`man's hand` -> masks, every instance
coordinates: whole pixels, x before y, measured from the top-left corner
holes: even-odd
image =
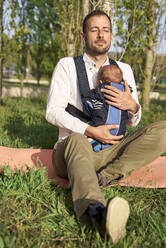
[[[110,130],[113,129],[119,128],[118,127],[118,125],[100,125],[102,126],[95,127],[89,126],[85,131],[85,135],[97,140],[103,143],[104,144],[115,144],[119,143],[119,142],[123,137],[123,135],[118,136],[112,135],[110,134]]]
[[[127,110],[133,113],[134,115],[138,110],[138,106],[136,102],[133,98],[131,94],[130,89],[126,81],[124,83],[125,89],[126,90],[122,91],[112,86],[106,85],[104,89],[101,89],[102,92],[104,92],[104,96],[106,99],[106,103],[110,105],[114,106],[122,110]]]

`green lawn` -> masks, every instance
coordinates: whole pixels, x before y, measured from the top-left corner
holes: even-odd
[[[0,248],[27,248],[46,248],[59,248],[63,247],[68,248],[105,248],[109,247],[124,248],[166,248],[166,189],[146,189],[116,186],[111,188],[102,189],[106,199],[118,195],[123,197],[130,202],[131,213],[127,227],[127,236],[122,241],[115,245],[105,239],[101,239],[98,231],[79,223],[75,217],[72,204],[70,190],[64,190],[59,187],[52,186],[46,177],[46,173],[44,167],[38,170],[30,169],[27,175],[21,171],[14,174],[7,166],[4,171],[4,174],[0,175]],[[46,97],[44,96],[40,99],[10,99],[4,100],[0,106],[0,145],[14,147],[52,148],[57,139],[58,129],[45,121],[45,113]],[[150,112],[144,112],[141,123],[134,130],[144,126],[149,123],[160,120],[166,120],[166,101],[159,102],[153,101]],[[134,132],[130,127],[127,132]]]

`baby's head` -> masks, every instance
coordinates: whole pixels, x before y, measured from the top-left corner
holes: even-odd
[[[98,72],[96,84],[97,87],[100,83],[107,82],[121,83],[121,82],[123,79],[123,74],[120,68],[118,67],[120,66],[114,65],[106,65],[102,67],[101,67]]]

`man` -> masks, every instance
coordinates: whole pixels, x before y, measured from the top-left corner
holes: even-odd
[[[75,65],[73,59],[68,57],[60,60],[54,71],[48,97],[46,119],[51,123],[59,127],[59,137],[58,141],[55,145],[53,155],[53,162],[57,176],[55,181],[60,183],[63,187],[67,186],[68,179],[72,192],[72,197],[75,211],[78,218],[83,221],[96,225],[100,227],[101,223],[105,223],[107,233],[115,244],[125,235],[125,228],[129,213],[129,206],[126,200],[119,197],[115,197],[106,204],[99,185],[106,185],[117,179],[127,176],[133,171],[141,167],[157,158],[162,153],[166,150],[165,144],[166,132],[166,122],[154,123],[138,131],[129,137],[115,136],[110,134],[111,129],[117,128],[117,125],[105,125],[93,127],[68,113],[65,109],[69,103],[82,110],[81,100],[77,82],[77,77]],[[96,77],[98,71],[101,66],[109,64],[108,53],[113,35],[112,34],[111,19],[102,11],[98,10],[92,12],[84,18],[83,29],[81,36],[85,43],[85,51],[83,58],[88,76],[90,89],[95,88]],[[137,125],[141,117],[141,109],[138,100],[135,83],[132,71],[129,65],[119,62],[117,62],[122,71],[125,82],[125,91],[123,92],[111,86],[106,86],[103,90],[105,97],[107,103],[121,109],[128,111],[128,125],[133,126]],[[87,136],[100,141],[105,144],[112,144],[114,145],[99,152],[93,152],[91,145],[88,143]],[[128,84],[129,83],[133,91],[131,94]]]

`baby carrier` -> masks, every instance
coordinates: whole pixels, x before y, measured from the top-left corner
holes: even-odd
[[[77,108],[70,104],[67,105],[66,111],[73,115],[73,116],[78,118],[83,121],[91,124],[91,117],[88,113],[84,107],[87,102],[87,98],[91,91],[89,87],[89,84],[85,66],[83,59],[83,56],[78,56],[74,58],[76,69],[80,94],[83,106],[83,112],[77,109]],[[106,105],[108,106],[107,117],[104,124],[116,124],[120,126],[116,129],[111,129],[110,132],[113,135],[120,135],[125,134],[127,117],[127,111],[121,110],[111,105]],[[110,146],[111,145],[105,145],[95,140],[92,140],[91,143],[94,150],[94,151],[98,151],[106,148]],[[115,83],[111,83],[111,85],[119,89],[120,90],[124,91],[124,85],[123,83],[119,84]],[[118,65],[114,60],[110,59],[109,60],[110,64],[112,64],[118,66]],[[102,84],[98,87],[104,87],[104,84]],[[99,93],[102,94],[104,93]]]

